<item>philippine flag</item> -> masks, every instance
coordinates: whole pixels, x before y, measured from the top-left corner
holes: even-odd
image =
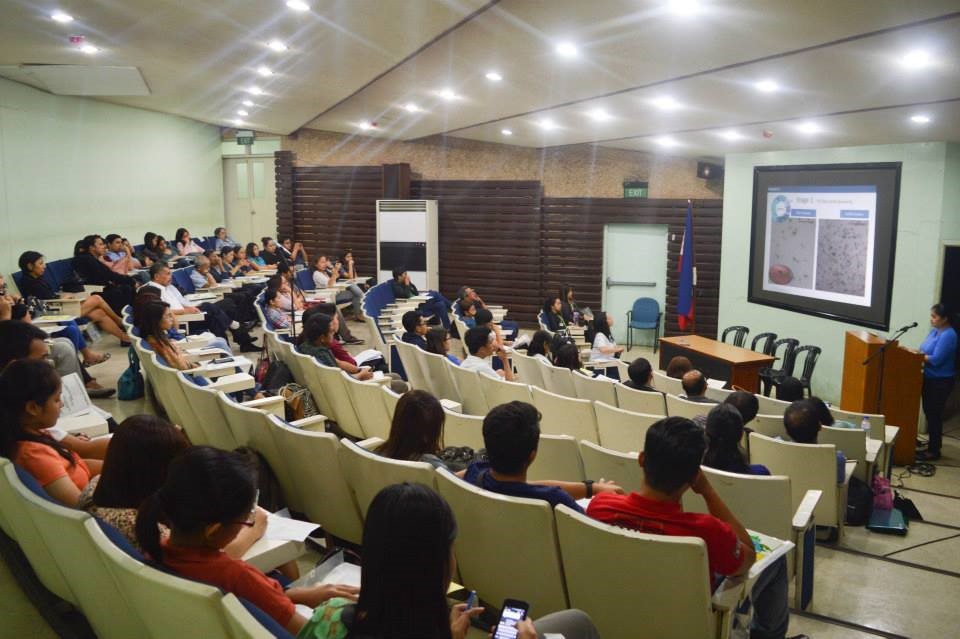
[[[694,288],[693,284],[694,260],[692,218],[692,204],[688,201],[684,233],[681,245],[681,250],[677,269],[680,275],[677,307],[678,323],[681,330],[687,330],[688,326],[692,329],[694,320],[694,299],[693,294]]]

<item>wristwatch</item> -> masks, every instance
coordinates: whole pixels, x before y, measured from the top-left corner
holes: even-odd
[[[594,480],[586,480],[583,482],[586,488],[586,498],[592,498],[593,494],[593,488]]]

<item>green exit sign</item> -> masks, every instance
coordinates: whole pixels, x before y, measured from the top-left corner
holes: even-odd
[[[255,136],[255,132],[246,130],[237,131],[236,138],[237,144],[246,146],[254,144]]]
[[[623,182],[623,198],[648,198],[648,182]]]

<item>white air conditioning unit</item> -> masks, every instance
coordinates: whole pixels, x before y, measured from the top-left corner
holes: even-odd
[[[411,281],[421,291],[439,289],[438,211],[437,200],[377,200],[377,259],[378,281],[392,280],[394,268],[401,268],[409,273]]]

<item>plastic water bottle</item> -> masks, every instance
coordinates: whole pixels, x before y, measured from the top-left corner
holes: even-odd
[[[870,420],[867,416],[863,416],[860,426],[868,438],[870,436],[871,428]]]

